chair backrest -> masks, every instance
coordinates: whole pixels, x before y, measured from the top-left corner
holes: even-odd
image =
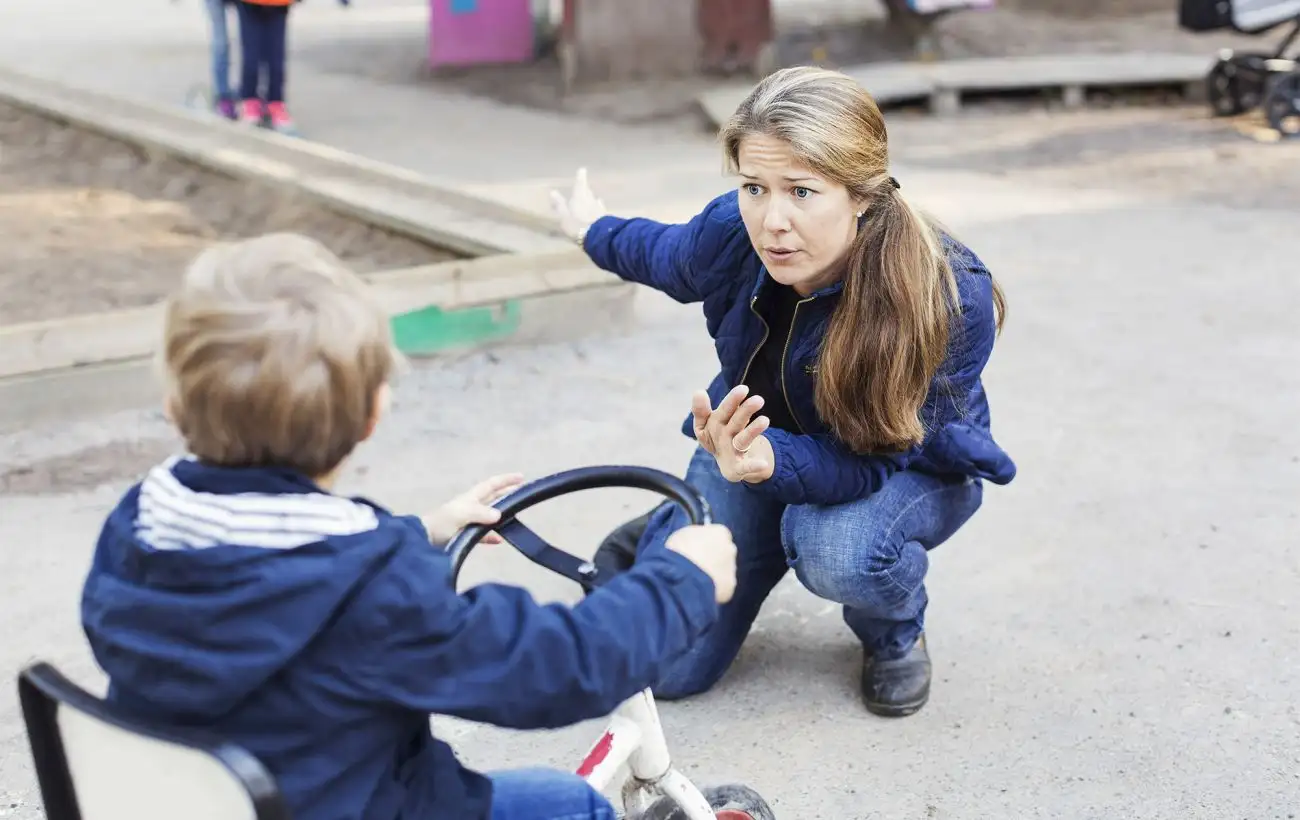
[[[104,701],[75,685],[47,663],[38,663],[20,672],[18,684],[21,704],[48,820],[290,820],[275,780],[255,757],[235,745],[197,733],[167,729],[118,714]]]

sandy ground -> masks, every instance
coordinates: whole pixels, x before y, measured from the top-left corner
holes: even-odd
[[[179,161],[155,156],[5,104],[0,104],[0,236],[0,323],[20,322],[144,305],[163,297],[193,255],[217,240],[274,231],[298,232],[322,241],[362,271],[411,266],[450,259],[449,254],[288,197],[266,187],[219,176]]]

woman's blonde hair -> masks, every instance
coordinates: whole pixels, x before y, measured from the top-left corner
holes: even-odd
[[[922,442],[926,431],[920,413],[935,375],[946,357],[952,321],[960,308],[956,283],[935,223],[908,204],[890,175],[887,130],[877,103],[861,85],[843,73],[812,67],[796,67],[777,71],[760,82],[719,132],[728,163],[736,170],[742,140],[756,134],[784,141],[805,166],[847,188],[867,209],[856,239],[844,259],[843,292],[827,328],[820,353],[815,400],[820,417],[843,443],[857,453],[900,450]],[[1001,290],[994,282],[994,296],[999,330],[1006,307]]]
[[[317,241],[294,234],[272,234],[213,247],[201,253],[187,269],[182,285],[166,303],[162,357],[172,418],[192,454],[209,463],[231,467],[254,466],[290,468],[316,479],[329,473],[368,435],[376,414],[375,398],[402,362],[392,342],[389,318],[367,285]]]

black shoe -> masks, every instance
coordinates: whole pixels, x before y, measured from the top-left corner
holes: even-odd
[[[606,536],[593,557],[593,563],[604,574],[615,575],[630,569],[634,563],[640,538],[647,528],[649,520],[658,507],[642,515],[623,524]]]
[[[928,702],[931,680],[931,663],[923,634],[907,654],[896,659],[878,661],[868,654],[864,661],[861,688],[868,711],[879,716],[890,717],[901,717],[911,715],[920,710]]]

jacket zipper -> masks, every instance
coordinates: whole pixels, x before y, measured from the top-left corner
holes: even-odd
[[[770,328],[766,321],[756,309],[757,296],[756,295],[751,298],[750,305],[750,309],[763,325],[765,330],[763,337],[753,351],[743,372],[739,383],[744,385],[751,367],[758,353],[767,340],[770,334]]]
[[[780,377],[783,396],[791,417],[795,422],[800,434],[806,433],[789,399],[786,384],[786,360],[796,324],[799,307],[806,302],[812,301],[812,297],[808,297],[797,302],[792,313],[790,325],[780,361]]]

